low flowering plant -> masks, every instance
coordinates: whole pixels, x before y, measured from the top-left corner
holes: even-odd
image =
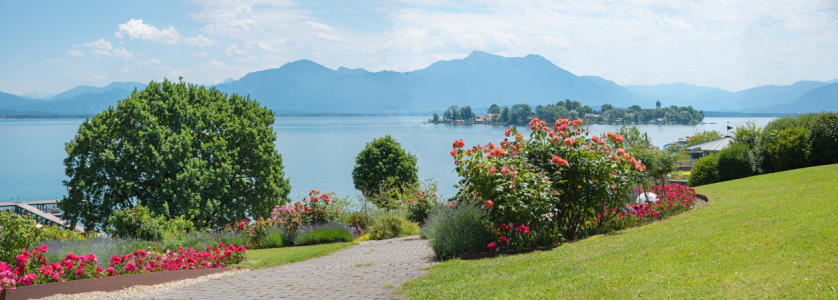
[[[80,255],[69,253],[58,262],[49,262],[44,255],[48,250],[46,245],[36,247],[32,252],[25,250],[16,256],[16,263],[13,268],[0,261],[0,293],[6,291],[13,292],[16,287],[47,283],[139,273],[192,269],[217,268],[241,262],[245,257],[245,246],[220,244],[216,247],[208,247],[203,251],[179,248],[175,251],[167,251],[163,253],[142,249],[120,256],[111,257],[109,266],[105,269],[97,265],[99,260],[92,254]]]
[[[435,193],[428,193],[424,190],[415,192],[415,196],[404,200],[404,206],[406,210],[406,216],[408,220],[419,224],[423,224],[431,213],[439,204],[437,196]]]

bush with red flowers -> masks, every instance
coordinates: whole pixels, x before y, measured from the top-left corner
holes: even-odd
[[[461,201],[483,205],[489,210],[489,221],[498,238],[493,248],[500,250],[542,246],[579,238],[586,234],[584,224],[595,218],[598,211],[604,207],[624,207],[628,202],[628,195],[633,187],[643,178],[645,170],[643,163],[621,148],[624,138],[611,132],[590,138],[583,120],[560,119],[549,127],[545,122],[535,118],[529,123],[532,131],[526,140],[513,126],[505,131],[506,138],[497,145],[490,142],[484,146],[477,145],[465,150],[463,140],[455,141],[451,153],[455,161],[457,172],[462,178],[457,198]]]
[[[92,254],[79,256],[69,252],[60,262],[49,262],[44,255],[48,250],[46,245],[36,247],[31,253],[27,250],[16,256],[16,264],[13,268],[4,263],[0,262],[0,293],[6,291],[13,292],[17,287],[38,284],[68,281],[72,280],[131,274],[178,270],[214,268],[224,267],[229,264],[239,263],[244,259],[246,250],[244,246],[220,244],[216,247],[207,247],[205,251],[179,248],[175,251],[167,251],[163,253],[143,249],[121,256],[113,256],[108,267],[104,269],[98,265],[98,259]]]

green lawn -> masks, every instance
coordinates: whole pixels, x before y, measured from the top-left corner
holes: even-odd
[[[246,258],[242,263],[230,266],[236,268],[261,269],[305,260],[327,255],[356,244],[354,243],[333,243],[331,244],[324,244],[307,246],[285,247],[268,249],[250,250],[246,251]]]
[[[572,244],[567,244],[550,251],[472,261],[451,260],[432,267],[428,275],[408,282],[400,291],[410,298],[468,299],[498,298],[545,299],[706,298],[806,298],[821,299],[838,298],[838,165],[829,165],[747,178],[699,187],[696,192],[709,196],[710,204],[663,221],[605,236],[597,236]]]

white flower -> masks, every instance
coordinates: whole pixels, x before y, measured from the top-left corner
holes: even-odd
[[[658,202],[658,200],[657,196],[653,193],[649,192],[650,193],[643,193],[638,196],[636,200],[636,204],[637,202],[638,204],[647,202],[653,203]]]
[[[44,227],[40,224],[37,224],[35,227],[40,229],[40,228]]]

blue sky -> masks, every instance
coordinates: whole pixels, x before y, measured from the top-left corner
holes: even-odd
[[[273,68],[301,59],[309,59],[336,70],[340,66],[378,70],[408,71],[423,68],[438,60],[459,59],[476,50],[507,56],[537,54],[578,75],[597,75],[621,84],[650,84],[683,82],[735,91],[767,84],[787,85],[800,80],[829,80],[838,78],[838,1],[763,1],[741,2],[719,1],[633,1],[621,2],[577,1],[571,3],[543,1],[449,1],[427,0],[378,1],[248,1],[226,0],[166,1],[86,1],[81,4],[68,1],[1,1],[0,13],[0,91],[17,94],[55,94],[79,85],[103,86],[115,81],[146,81],[183,76],[186,81],[212,85],[229,78],[237,79],[249,72]]]

